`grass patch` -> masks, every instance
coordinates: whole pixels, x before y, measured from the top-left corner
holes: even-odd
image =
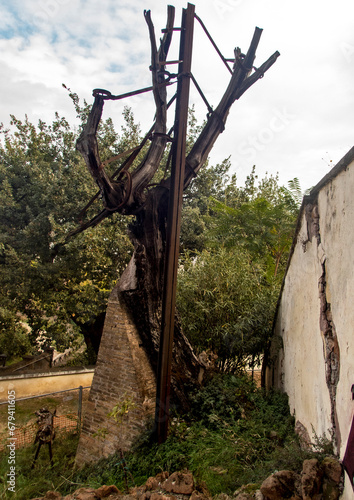
[[[28,422],[31,417],[34,419],[35,417],[35,411],[39,410],[41,407],[46,406],[54,409],[59,404],[55,398],[49,397],[44,397],[39,399],[38,398],[30,399],[23,401],[16,401],[16,423],[20,426]],[[8,407],[6,403],[0,406],[0,420],[3,422],[7,422]]]
[[[290,415],[287,398],[284,394],[273,392],[266,395],[261,389],[257,389],[248,377],[238,377],[227,375],[218,375],[193,396],[193,407],[189,415],[183,417],[176,415],[172,418],[170,434],[166,442],[159,446],[150,441],[149,435],[145,436],[125,458],[131,484],[143,484],[148,477],[165,470],[172,472],[186,468],[192,471],[197,481],[205,483],[211,494],[225,493],[232,494],[240,486],[251,483],[257,488],[265,478],[276,470],[287,469],[300,472],[304,459],[315,455],[302,451],[294,431],[294,418]],[[120,457],[118,454],[93,466],[86,467],[76,475],[76,480],[95,486],[102,484],[115,483],[119,489],[124,490],[124,476]]]
[[[53,456],[54,468],[51,467],[47,445],[42,445],[38,458],[33,469],[31,467],[38,444],[16,450],[16,492],[14,493],[7,491],[7,475],[9,471],[8,456],[6,451],[0,455],[0,497],[5,499],[9,498],[17,500],[28,500],[40,496],[44,496],[48,490],[61,490],[73,476],[73,468],[78,439],[77,434],[68,434],[53,441]]]
[[[59,414],[72,413],[77,413],[78,409],[78,395],[77,391],[71,391],[66,394],[62,394],[55,396],[39,396],[35,398],[16,401],[16,425],[20,427],[26,424],[31,420],[35,421],[36,419],[35,412],[43,407],[47,407],[50,411],[54,411],[57,408],[61,410]],[[3,424],[0,429],[6,428],[7,422],[8,408],[7,404],[2,404],[0,407],[0,420]]]
[[[288,469],[300,472],[304,459],[315,455],[301,450],[294,432],[294,419],[290,416],[286,395],[275,392],[266,394],[255,386],[248,377],[236,377],[232,375],[215,375],[207,385],[192,396],[192,409],[188,415],[172,415],[170,436],[165,443],[159,446],[151,441],[151,437],[147,432],[126,456],[123,463],[119,453],[79,471],[72,471],[77,443],[77,437],[72,435],[54,442],[53,453],[55,462],[54,469],[50,468],[48,451],[44,445],[34,471],[30,469],[36,447],[31,447],[17,452],[17,494],[10,497],[20,500],[41,496],[48,490],[57,490],[66,495],[83,485],[97,488],[103,484],[115,484],[121,491],[125,490],[124,468],[128,475],[129,486],[144,484],[147,478],[165,470],[172,472],[186,468],[192,471],[197,481],[204,483],[213,495],[223,492],[231,494],[242,485],[251,484],[257,489],[265,478],[276,470]],[[0,462],[1,492],[6,495],[5,479],[8,468],[6,456]]]

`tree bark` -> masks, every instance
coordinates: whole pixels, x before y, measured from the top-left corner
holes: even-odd
[[[144,209],[137,214],[135,223],[130,227],[130,236],[134,246],[134,252],[131,260],[127,268],[121,277],[118,286],[119,293],[131,312],[140,334],[144,347],[147,352],[154,371],[157,372],[157,367],[161,326],[162,296],[166,234],[166,224],[168,204],[168,191],[160,186],[152,190],[148,198]],[[201,375],[203,368],[196,357],[190,344],[184,335],[177,317],[175,321],[171,392],[173,404],[183,408],[188,408],[188,389],[196,385]]]
[[[115,182],[105,174],[100,161],[96,133],[101,116],[105,97],[102,93],[97,94],[87,123],[77,143],[77,147],[82,154],[91,173],[99,187],[105,209],[89,223],[84,224],[78,231],[95,225],[115,211],[125,214],[135,215],[135,221],[130,228],[130,236],[134,246],[134,254],[118,285],[120,295],[127,305],[138,328],[144,346],[156,371],[157,365],[161,324],[161,304],[166,243],[166,225],[169,195],[170,179],[164,179],[156,186],[148,190],[149,184],[160,165],[167,144],[166,127],[167,101],[165,64],[171,40],[174,17],[174,7],[169,7],[165,34],[157,50],[154,31],[149,11],[144,13],[149,31],[152,52],[151,67],[156,113],[150,147],[143,161],[131,172],[124,168]],[[245,56],[236,48],[234,69],[228,86],[217,108],[209,116],[206,124],[187,157],[184,181],[184,189],[188,186],[206,160],[217,138],[224,129],[229,110],[234,102],[273,65],[279,55],[278,51],[266,61],[259,69],[252,72],[255,55],[261,34],[261,30],[256,28],[249,50]],[[178,318],[175,323],[171,389],[173,402],[183,408],[188,407],[188,387],[196,385],[203,369],[181,329]]]

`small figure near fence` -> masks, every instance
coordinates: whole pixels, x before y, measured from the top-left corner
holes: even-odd
[[[34,444],[38,442],[38,446],[36,452],[32,465],[33,469],[38,456],[42,444],[47,444],[49,449],[49,453],[50,461],[53,468],[52,445],[55,437],[54,422],[54,418],[56,415],[56,409],[52,414],[48,409],[44,407],[34,413],[38,416],[37,420],[38,430],[35,439]]]

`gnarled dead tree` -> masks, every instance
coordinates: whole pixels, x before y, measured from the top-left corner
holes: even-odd
[[[170,83],[171,74],[166,71],[166,61],[173,33],[174,15],[174,8],[169,5],[166,29],[158,47],[149,10],[144,13],[149,31],[151,47],[151,59],[152,87],[156,108],[155,123],[143,143],[150,139],[150,146],[145,157],[137,167],[131,167],[140,149],[134,150],[124,163],[115,180],[108,176],[101,163],[96,135],[105,100],[117,98],[106,91],[98,89],[94,91],[94,102],[87,122],[77,142],[77,147],[85,159],[88,168],[99,188],[104,207],[102,211],[91,221],[82,225],[76,232],[96,225],[114,212],[136,216],[130,234],[134,247],[134,251],[131,261],[121,277],[118,287],[121,298],[132,312],[132,316],[139,330],[142,342],[150,357],[152,365],[156,370],[159,346],[164,260],[166,245],[166,225],[171,178],[164,179],[157,185],[149,186],[161,163],[168,141],[174,139],[167,135],[167,87]],[[186,159],[186,165],[183,188],[187,188],[206,160],[218,136],[223,132],[229,111],[233,103],[274,64],[280,53],[275,53],[256,70],[253,65],[262,29],[256,28],[248,51],[244,56],[239,48],[235,49],[234,62],[230,81],[220,102],[214,111],[210,112],[206,123]],[[177,320],[175,324],[172,370],[172,398],[184,407],[186,403],[185,388],[198,379],[200,365]],[[178,75],[179,79],[187,75]]]

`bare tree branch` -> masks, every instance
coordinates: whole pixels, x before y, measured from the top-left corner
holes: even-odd
[[[165,67],[167,55],[171,44],[174,20],[174,7],[169,6],[166,27],[158,49],[150,11],[143,12],[148,27],[151,47],[151,65],[153,92],[156,108],[155,122],[152,128],[151,143],[148,152],[140,164],[130,173],[127,169],[132,162],[128,162],[128,167],[124,168],[117,181],[110,180],[102,167],[100,160],[96,135],[99,122],[101,118],[104,100],[103,96],[97,94],[86,125],[77,143],[77,147],[84,157],[90,172],[97,183],[106,209],[97,216],[101,221],[113,211],[129,214],[135,213],[145,201],[143,191],[150,182],[161,163],[168,139],[166,132],[167,110],[167,92],[166,83],[168,79]],[[235,49],[235,62],[232,75],[227,88],[218,105],[208,118],[207,122],[196,141],[186,159],[186,166],[184,182],[184,189],[188,186],[206,160],[218,136],[223,132],[229,111],[233,103],[238,99],[259,79],[263,77],[265,73],[275,62],[280,54],[276,52],[256,70],[253,66],[256,52],[262,32],[261,28],[255,28],[254,34],[246,56],[242,54],[239,48]],[[161,181],[161,187],[169,188],[170,179]],[[95,224],[97,219],[91,221]]]
[[[166,129],[167,113],[167,92],[165,82],[165,63],[172,37],[172,32],[175,12],[174,7],[169,6],[165,33],[160,43],[159,49],[157,49],[154,28],[149,10],[144,12],[150,35],[151,51],[151,66],[153,86],[153,91],[156,107],[156,115],[151,144],[145,158],[131,175],[125,168],[118,181],[113,181],[106,173],[100,161],[97,139],[97,131],[103,110],[104,98],[101,93],[97,94],[86,124],[77,142],[77,148],[81,153],[91,174],[98,185],[105,207],[109,210],[119,210],[124,205],[134,205],[137,201],[134,196],[139,197],[141,192],[151,180],[159,166],[167,143]],[[122,174],[126,174],[126,179],[123,180]]]
[[[174,7],[168,6],[168,17],[166,27],[166,32],[163,37],[160,44],[159,50],[157,50],[154,28],[151,18],[150,11],[145,11],[144,15],[148,26],[151,46],[151,66],[154,98],[156,107],[155,124],[151,144],[146,156],[142,162],[132,174],[132,194],[136,195],[144,189],[151,180],[159,166],[165,150],[167,142],[166,130],[167,112],[167,88],[162,84],[166,81],[165,76],[165,63],[172,37],[172,30],[174,22]]]
[[[118,205],[122,198],[122,194],[121,189],[117,189],[117,183],[113,182],[101,167],[101,164],[97,139],[97,130],[102,114],[104,100],[101,96],[96,97],[86,124],[80,136],[77,141],[76,147],[83,157],[91,174],[98,185],[105,205],[109,207],[113,207]]]
[[[210,115],[206,124],[187,157],[186,162],[187,167],[185,173],[185,178],[184,187],[186,188],[205,162],[218,136],[223,132],[228,114],[231,107],[235,100],[240,98],[242,94],[262,76],[276,60],[280,54],[277,52],[257,70],[250,76],[253,66],[256,51],[262,31],[262,30],[256,27],[251,44],[246,56],[242,57],[240,49],[236,49],[236,54],[234,72],[227,88],[219,104],[214,112]]]

